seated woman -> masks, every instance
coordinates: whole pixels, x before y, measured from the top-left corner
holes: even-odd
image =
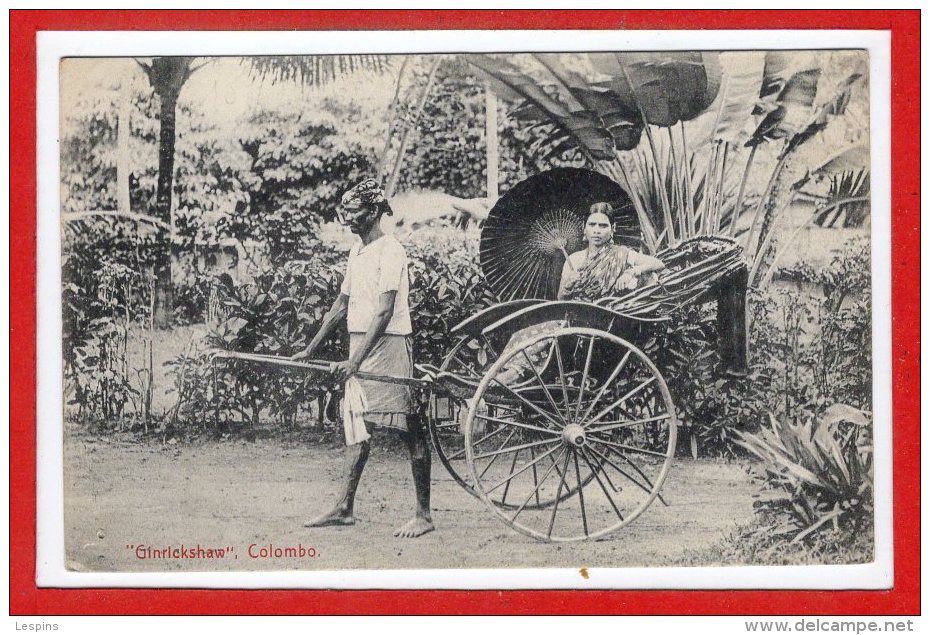
[[[586,248],[569,255],[563,267],[558,295],[559,299],[595,301],[604,297],[619,295],[628,290],[636,289],[643,282],[652,282],[655,273],[666,267],[661,260],[627,247],[615,244],[611,205],[607,203],[596,203],[590,207],[584,230],[584,236],[588,244]],[[501,381],[510,385],[531,378],[532,371],[527,358],[515,357],[508,363],[499,376]],[[565,324],[559,321],[549,321],[525,328],[514,334],[505,349],[504,354],[522,342],[545,332],[553,332]],[[551,347],[543,341],[527,350],[527,355],[538,369],[544,368]]]
[[[584,230],[584,236],[588,244],[586,248],[570,255],[564,263],[558,295],[559,299],[570,299],[595,300],[637,288],[642,281],[652,281],[655,273],[665,268],[661,260],[638,252],[628,247],[617,245],[613,242],[612,206],[608,203],[594,203],[589,211]]]

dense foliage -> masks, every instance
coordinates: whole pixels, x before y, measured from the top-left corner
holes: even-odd
[[[760,459],[758,479],[764,484],[756,504],[757,511],[774,517],[777,522],[770,533],[787,536],[797,543],[830,523],[837,530],[841,523],[855,531],[872,522],[873,506],[873,454],[870,416],[847,405],[835,405],[825,411],[819,420],[809,416],[797,423],[783,422],[770,415],[768,425],[754,434],[746,433],[740,435],[739,444]]]
[[[419,120],[415,122],[399,176],[398,191],[433,189],[464,198],[486,197],[487,157],[487,133],[485,123],[487,87],[459,62],[449,60],[440,65],[437,78]],[[549,168],[582,163],[583,159],[576,148],[560,147],[553,139],[553,125],[529,120],[510,102],[494,100],[498,110],[498,166],[501,192],[505,192],[522,180]]]
[[[208,335],[205,345],[228,350],[288,356],[303,349],[319,328],[324,314],[337,296],[347,255],[318,244],[309,258],[270,268],[257,275],[254,282],[237,285],[226,279],[219,289],[222,318]],[[207,347],[173,361],[178,404],[170,423],[187,428],[215,424],[220,432],[236,426],[254,429],[267,418],[291,427],[302,412],[305,417],[311,404],[338,401],[342,387],[325,374],[229,360],[214,360]],[[446,240],[414,243],[408,247],[414,337],[414,355],[417,362],[439,364],[449,345],[451,327],[491,302],[491,297],[478,271],[475,257],[463,248],[462,238],[447,234]],[[347,354],[347,336],[343,326],[316,352],[317,359],[342,360]]]
[[[322,223],[332,218],[340,192],[375,167],[372,162],[382,144],[383,122],[372,125],[370,113],[350,95],[328,97],[313,112],[257,111],[235,131],[221,130],[183,104],[178,115],[175,233],[178,321],[199,322],[211,317],[210,301],[225,318],[211,342],[244,350],[284,354],[308,340],[330,302],[343,256],[318,241]],[[791,419],[838,402],[870,407],[870,339],[867,252],[862,248],[857,255],[844,255],[823,272],[801,268],[790,273],[797,289],[780,284],[755,292],[749,303],[753,320],[753,377],[747,382],[718,376],[713,311],[691,308],[656,336],[652,349],[671,384],[695,453],[725,455],[734,451],[734,430],[752,429],[768,411]],[[66,364],[74,381],[107,357],[90,353],[87,343],[117,318],[127,325],[144,324],[150,313],[152,247],[165,239],[162,227],[97,216],[66,223],[64,271]],[[444,60],[421,114],[410,122],[411,104],[403,104],[397,115],[412,129],[398,179],[401,190],[436,188],[465,198],[484,195],[485,85],[454,62]],[[478,271],[473,243],[449,244],[433,238],[409,245],[418,362],[439,363],[451,326],[493,300]],[[114,92],[71,110],[62,144],[65,212],[114,208],[117,130]],[[501,100],[499,121],[501,189],[548,167],[585,161],[576,145],[553,142],[553,122],[533,120],[525,107]],[[157,112],[151,95],[133,94],[129,164],[132,211],[153,212],[157,158]],[[227,409],[243,420],[257,422],[267,408],[250,399],[275,401],[273,418],[292,423],[302,399],[314,396],[308,382],[270,382],[267,371],[228,389]],[[220,283],[204,256],[226,239],[260,246],[249,277],[235,284],[229,278]],[[104,302],[103,265],[94,255],[101,253],[136,282],[122,306]],[[185,399],[202,364],[181,360],[174,367],[180,402],[216,405],[212,399]],[[85,416],[116,412],[111,408],[81,406]],[[326,353],[336,357],[340,350],[338,339]],[[412,85],[423,80],[421,68],[412,75]],[[171,415],[180,421],[186,414],[180,406]],[[281,395],[261,382],[283,386]]]
[[[804,265],[783,271],[776,283],[762,290],[752,290],[749,298],[751,375],[747,378],[729,378],[717,372],[720,362],[716,349],[716,319],[713,304],[687,309],[658,333],[650,349],[669,382],[687,434],[682,438],[692,440],[692,454],[730,456],[739,451],[736,432],[756,429],[771,413],[795,423],[811,416],[817,416],[834,403],[843,403],[867,410],[871,409],[872,373],[870,266],[868,245],[864,242],[852,242],[820,270]]]

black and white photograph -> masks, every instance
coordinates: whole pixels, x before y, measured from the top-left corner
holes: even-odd
[[[731,568],[871,565],[878,560],[876,470],[889,469],[890,454],[875,453],[874,313],[872,168],[873,148],[870,51],[863,47],[720,48],[590,50],[580,38],[575,48],[489,52],[61,57],[57,67],[60,260],[60,419],[64,569],[74,573],[309,572],[393,570],[567,570],[581,589],[602,570],[718,568],[723,586]]]

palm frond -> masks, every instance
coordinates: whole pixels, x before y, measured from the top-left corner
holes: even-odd
[[[390,67],[390,57],[385,55],[357,54],[351,55],[266,56],[244,58],[243,63],[249,65],[252,77],[262,79],[267,79],[273,82],[293,82],[312,87],[319,87],[348,76],[361,72],[380,74],[386,72]]]

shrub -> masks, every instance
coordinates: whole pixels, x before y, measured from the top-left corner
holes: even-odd
[[[855,529],[872,521],[873,504],[871,427],[870,418],[866,413],[848,406],[836,405],[826,410],[822,419],[809,417],[801,423],[781,422],[773,416],[769,415],[769,428],[755,433],[740,433],[738,443],[761,460],[762,473],[759,478],[764,488],[757,504],[757,510],[775,517],[778,524],[771,530],[772,534],[790,536],[796,543],[831,523],[836,529],[842,523]]]
[[[805,363],[815,369],[809,379],[816,392],[813,400],[818,410],[833,402],[848,403],[864,409],[871,409],[872,367],[870,247],[867,239],[855,239],[831,259],[829,266],[818,269],[806,263],[780,272],[781,276],[802,286],[814,286],[823,291],[813,309],[816,321],[820,326],[819,337],[809,346]]]
[[[659,330],[650,350],[672,390],[692,454],[734,456],[746,451],[736,442],[736,431],[754,431],[769,413],[795,423],[820,415],[829,404],[846,403],[865,410],[871,409],[871,303],[868,242],[853,240],[824,267],[816,268],[806,263],[783,272],[781,282],[759,289],[749,289],[748,308],[751,329],[749,350],[751,375],[743,380],[724,377],[715,372],[718,363],[713,305],[687,308]]]
[[[683,308],[667,322],[657,326],[655,335],[647,345],[647,353],[660,368],[673,396],[683,433],[681,437],[682,452],[696,456],[712,456],[733,458],[744,453],[735,442],[737,431],[753,428],[761,415],[769,409],[771,398],[769,391],[771,384],[767,376],[767,369],[762,362],[752,365],[752,374],[746,378],[734,378],[721,373],[717,341],[716,307],[712,304]]]
[[[152,337],[144,337],[141,357],[132,355],[129,347],[130,333],[145,323],[150,314],[139,310],[147,304],[139,298],[152,298],[152,282],[146,275],[105,256],[96,269],[88,268],[82,257],[66,258],[65,273],[81,276],[91,291],[70,280],[63,285],[63,349],[64,375],[69,406],[76,408],[76,416],[80,421],[101,420],[105,423],[122,420],[126,417],[140,418],[146,430],[150,421],[153,391]]]
[[[481,273],[475,248],[457,229],[434,234],[430,240],[420,236],[422,242],[407,246],[410,274],[411,296],[410,300],[414,334],[414,360],[418,363],[440,364],[451,345],[451,329],[466,318],[493,304],[494,296]]]
[[[253,429],[267,415],[283,425],[293,425],[300,411],[313,401],[337,400],[343,388],[324,373],[301,373],[287,368],[232,360],[217,362],[215,377],[209,348],[288,356],[304,348],[320,326],[325,313],[338,294],[346,255],[318,243],[307,260],[291,262],[262,272],[253,282],[236,286],[226,277],[219,286],[222,319],[212,330],[201,348],[181,356],[171,363],[178,401],[173,412],[172,421],[193,425],[218,419],[222,427],[232,420]],[[408,246],[414,337],[414,359],[419,363],[439,364],[450,346],[452,326],[491,303],[492,297],[479,272],[476,255],[455,229]],[[319,358],[344,359],[347,354],[347,334],[342,326],[319,350]]]
[[[721,541],[708,547],[686,551],[683,557],[673,558],[667,556],[665,564],[672,566],[689,566],[764,565],[785,566],[871,563],[874,559],[874,527],[868,523],[856,528],[840,526],[838,530],[815,532],[798,542],[789,542],[780,536],[772,536],[771,525],[760,516],[748,525],[737,527]]]
[[[260,272],[252,282],[236,286],[227,275],[216,280],[221,318],[208,334],[201,349],[171,362],[178,400],[172,419],[188,423],[218,419],[221,427],[234,418],[251,427],[257,426],[265,412],[279,422],[289,426],[294,425],[300,409],[319,397],[338,389],[326,375],[301,373],[275,366],[228,360],[214,363],[210,349],[252,352],[287,357],[304,348],[320,326],[324,315],[338,293],[342,272],[336,262],[345,259],[343,255],[318,243],[309,259],[290,263]],[[341,328],[319,350],[320,357],[335,359],[345,357],[348,337]]]

